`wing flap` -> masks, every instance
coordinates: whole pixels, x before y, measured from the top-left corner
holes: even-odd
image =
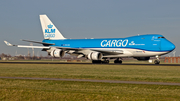
[[[21,45],[17,45],[17,47],[26,48],[38,48],[49,49],[51,47],[39,46],[31,46]]]
[[[94,51],[101,52],[102,54],[109,55],[116,55],[123,54],[123,51],[121,50],[98,50],[90,49]]]
[[[99,50],[93,49],[81,48],[77,48],[63,47],[55,47],[66,51],[71,50],[79,51],[88,50],[99,52],[100,52],[105,55],[117,55],[125,53],[122,51],[124,50]]]

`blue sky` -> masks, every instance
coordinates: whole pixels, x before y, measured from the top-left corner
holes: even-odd
[[[8,54],[15,55],[16,51],[20,54],[28,55],[27,54],[28,49],[24,48],[9,47],[5,45],[3,41],[6,40],[12,43],[16,44],[20,44],[29,45],[29,43],[21,41],[20,39],[26,39],[39,41],[43,40],[43,36],[42,31],[40,24],[39,17],[40,14],[46,14],[66,38],[108,38],[106,37],[114,38],[118,38],[132,36],[140,34],[153,34],[155,33],[164,35],[165,37],[176,45],[176,55],[180,55],[179,41],[180,35],[180,12],[179,14],[180,6],[180,0],[0,0],[0,31],[1,35],[0,40],[0,53],[4,53]],[[36,49],[35,52],[36,54],[39,50],[39,54],[47,55],[47,53],[43,51],[42,53],[40,49]],[[172,53],[168,54],[172,56]]]

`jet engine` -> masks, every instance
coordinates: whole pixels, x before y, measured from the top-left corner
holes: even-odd
[[[50,55],[54,57],[63,57],[65,53],[62,49],[54,49],[54,50],[50,52]]]
[[[92,53],[88,54],[88,59],[95,60],[101,60],[103,56],[102,53],[98,52],[90,52]]]
[[[136,59],[140,61],[146,61],[150,59],[150,57],[133,57]]]

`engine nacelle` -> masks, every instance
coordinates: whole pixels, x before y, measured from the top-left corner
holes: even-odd
[[[56,49],[50,52],[50,54],[51,56],[56,57],[63,57],[65,53],[62,49]]]
[[[103,56],[102,53],[98,52],[90,52],[92,53],[88,54],[88,59],[95,60],[101,60]]]
[[[136,59],[140,61],[146,61],[150,59],[150,57],[133,57]]]

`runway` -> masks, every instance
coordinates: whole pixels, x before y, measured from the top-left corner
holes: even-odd
[[[146,63],[128,63],[116,64],[112,63],[106,64],[96,64],[81,62],[5,62],[1,61],[0,63],[13,64],[78,64],[91,65],[89,64],[96,65],[139,65],[154,66],[180,66],[180,64],[157,64],[159,65],[152,64],[148,63],[150,64]]]
[[[94,80],[80,79],[70,79],[56,78],[37,78],[23,77],[0,77],[0,79],[16,79],[31,80],[43,80],[58,81],[68,81],[83,82],[92,82],[99,83],[97,82],[102,83],[111,83],[126,84],[140,84],[155,85],[163,85],[176,86],[180,86],[180,83],[172,83],[158,82],[148,82],[134,81],[121,81],[107,80]]]

